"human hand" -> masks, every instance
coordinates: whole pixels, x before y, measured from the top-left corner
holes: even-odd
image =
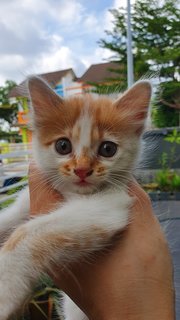
[[[56,267],[54,271],[56,284],[65,291],[86,314],[89,318],[94,320],[105,319],[150,320],[154,319],[163,320],[170,320],[174,319],[174,302],[173,275],[171,259],[166,241],[157,220],[154,216],[149,198],[136,182],[132,182],[129,188],[130,195],[136,197],[131,212],[131,221],[126,231],[123,232],[119,240],[111,250],[107,253],[103,253],[95,257],[93,262],[81,262],[69,267],[68,272]],[[32,197],[31,206],[31,211],[38,214],[52,209],[52,205],[63,199],[56,191],[49,193],[50,188],[35,167],[30,170],[30,194],[36,185],[37,190]],[[38,191],[38,184],[37,177],[41,177],[41,182]]]

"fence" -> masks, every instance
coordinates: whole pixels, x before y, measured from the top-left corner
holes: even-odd
[[[31,152],[32,146],[31,144],[17,143],[10,143],[12,144],[5,143],[1,143],[0,146],[0,205],[6,201],[14,198],[16,194],[7,195],[6,193],[10,191],[15,188],[22,187],[26,185],[28,181],[21,179],[27,176],[28,169],[28,165],[31,158],[32,150]]]

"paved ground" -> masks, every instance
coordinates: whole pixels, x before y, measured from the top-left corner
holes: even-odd
[[[165,232],[169,244],[173,259],[174,267],[174,277],[175,281],[176,297],[176,316],[177,320],[179,320],[180,318],[180,201],[161,201],[159,202],[154,202],[153,205],[155,212],[157,215]]]

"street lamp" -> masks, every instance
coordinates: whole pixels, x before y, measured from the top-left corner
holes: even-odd
[[[132,46],[132,41],[131,24],[131,11],[130,0],[127,0],[127,73],[128,83],[128,87],[129,89],[132,85],[134,81],[133,63]]]

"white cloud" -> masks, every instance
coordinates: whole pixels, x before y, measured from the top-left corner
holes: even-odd
[[[57,19],[60,23],[61,24],[74,26],[80,22],[83,17],[84,9],[84,8],[80,2],[72,0],[61,0],[56,8],[56,10],[51,10],[51,15],[52,13],[53,17]]]
[[[101,62],[105,62],[112,56],[112,52],[111,54],[110,50],[101,48],[97,48],[94,52],[94,55],[86,55],[84,56],[82,55],[81,59],[83,63],[86,67],[87,69],[91,64],[95,64]]]
[[[38,73],[73,67],[79,76],[91,63],[99,63],[110,56],[110,51],[98,47],[97,41],[104,36],[104,29],[109,29],[110,25],[110,15],[105,7],[101,12],[96,12],[95,2],[92,2],[92,10],[87,7],[87,3],[83,0],[5,0],[1,0],[0,23],[0,36],[1,40],[0,53],[0,82],[2,83],[6,79],[12,79],[19,82],[24,78],[23,74],[34,73]],[[118,0],[112,2],[113,7],[118,5]]]
[[[4,83],[6,80],[17,79],[21,79],[23,75],[22,74],[23,71],[26,66],[26,59],[22,57],[23,56],[17,54],[11,55],[12,54],[8,55],[1,54],[0,57],[0,83]]]
[[[75,60],[72,52],[69,47],[63,46],[60,49],[54,50],[50,53],[46,54],[42,54],[42,55],[39,60],[40,61],[37,60],[35,67],[38,71],[38,73],[44,72],[46,70],[47,72],[52,71],[69,68],[71,67],[75,68],[76,64],[75,65]]]
[[[83,29],[84,29],[86,33],[90,33],[95,32],[97,34],[101,33],[102,31],[102,26],[99,22],[98,18],[95,15],[91,14],[90,14],[84,19],[83,24]]]
[[[126,7],[127,5],[127,0],[114,0],[113,7],[115,8]]]

